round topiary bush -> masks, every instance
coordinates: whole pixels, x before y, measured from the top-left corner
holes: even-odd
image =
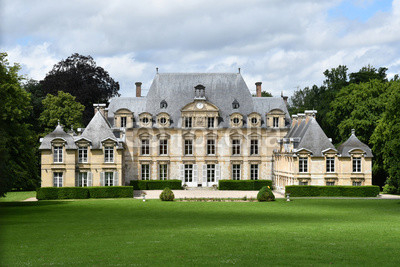
[[[262,187],[257,195],[257,200],[260,202],[271,201],[275,201],[275,197],[272,191],[269,186],[266,186]]]
[[[169,187],[166,187],[162,192],[160,195],[160,199],[163,201],[173,201],[174,199],[174,195],[172,191]]]

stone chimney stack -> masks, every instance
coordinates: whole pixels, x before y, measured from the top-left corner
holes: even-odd
[[[105,110],[106,104],[100,104],[96,103],[98,104],[93,104],[94,110],[94,114],[98,113],[96,112],[99,111],[101,112],[104,117],[105,115]]]
[[[299,116],[295,115],[290,116],[292,117],[292,127],[294,127],[298,122],[298,117]]]
[[[306,122],[308,122],[310,118],[315,118],[316,116],[317,111],[315,110],[305,110]]]
[[[256,95],[257,97],[261,97],[261,86],[262,82],[257,82],[255,83],[256,87]]]
[[[141,82],[137,82],[135,83],[136,87],[136,97],[141,97],[141,87],[142,83]]]

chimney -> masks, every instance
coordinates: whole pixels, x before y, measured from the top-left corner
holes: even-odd
[[[285,103],[286,107],[288,105],[287,100],[288,100],[288,96],[284,96],[282,91],[281,93],[281,97]]]
[[[298,117],[299,116],[295,115],[290,116],[292,117],[292,127],[296,125],[298,121]]]
[[[142,83],[141,82],[137,82],[135,83],[136,87],[136,97],[141,97],[141,87]]]
[[[256,95],[257,97],[261,97],[261,86],[262,82],[257,82],[255,83],[256,87]]]
[[[315,118],[316,116],[317,111],[315,110],[305,110],[306,122],[308,122],[310,118]]]
[[[100,111],[104,117],[105,115],[105,110],[106,104],[93,104],[94,108],[94,114],[95,114],[98,112],[96,111]]]
[[[298,117],[298,121],[297,119],[298,122],[298,124],[299,126],[302,121],[303,120],[304,120],[306,116],[305,115],[304,113],[298,113],[297,115]]]

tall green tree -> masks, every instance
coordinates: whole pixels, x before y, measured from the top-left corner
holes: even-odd
[[[28,80],[28,81],[23,84],[23,88],[30,94],[32,108],[33,108],[31,113],[30,116],[30,121],[32,125],[32,129],[38,134],[38,136],[41,134],[42,130],[41,124],[39,120],[40,115],[43,111],[43,106],[42,102],[46,95],[43,90],[41,85],[38,81],[31,79]]]
[[[88,123],[94,114],[93,103],[105,103],[111,98],[119,95],[119,83],[115,81],[106,70],[96,64],[95,60],[90,56],[85,56],[75,53],[66,59],[59,62],[53,68],[40,83],[41,83],[43,91],[47,94],[57,95],[58,91],[64,91],[76,97],[76,100],[85,106],[84,117],[83,116],[84,124]]]
[[[386,171],[388,175],[386,182],[389,193],[395,193],[400,194],[400,108],[400,81],[396,80],[390,81],[390,87],[388,88],[388,92],[385,96],[387,100],[385,104],[385,108],[380,120],[371,137],[370,141],[373,146],[373,150],[375,155],[378,159],[374,166],[374,168],[380,167]],[[376,163],[380,165],[376,167]]]
[[[82,115],[85,108],[83,105],[76,101],[76,97],[73,96],[60,90],[56,96],[49,94],[46,97],[42,102],[44,110],[41,114],[39,119],[41,123],[42,128],[44,128],[43,136],[53,131],[55,127],[59,122],[67,128],[69,129],[72,127],[76,129],[83,126],[82,121]]]
[[[350,79],[350,83],[354,83],[358,84],[361,83],[368,82],[371,80],[379,80],[383,82],[387,82],[387,78],[386,71],[389,70],[385,67],[380,67],[378,70],[372,66],[368,65],[369,66],[362,67],[358,72],[352,73],[349,75]]]
[[[28,121],[32,108],[30,104],[30,96],[21,86],[22,77],[17,73],[20,69],[19,64],[10,65],[7,59],[7,53],[0,53],[0,127],[0,197],[13,188],[33,189],[40,184],[40,178],[38,174],[37,157],[35,150],[37,146],[35,136],[27,121]]]

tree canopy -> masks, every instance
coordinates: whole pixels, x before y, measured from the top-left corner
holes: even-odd
[[[45,94],[57,95],[58,91],[64,91],[76,97],[76,100],[85,106],[85,110],[83,116],[84,124],[88,123],[94,114],[93,103],[104,103],[111,98],[115,96],[119,96],[119,83],[114,81],[114,79],[110,77],[109,73],[101,67],[96,65],[96,63],[91,56],[84,56],[76,53],[56,64],[55,64],[53,68],[40,83]]]
[[[18,64],[11,66],[6,58],[7,53],[0,53],[0,117],[1,115],[0,125],[0,196],[4,196],[5,193],[13,188],[18,188],[33,189],[40,183],[40,179],[38,175],[38,170],[36,150],[36,141],[35,136],[28,123],[28,121],[32,107],[30,104],[30,95],[21,86],[22,77],[17,73],[20,69]]]
[[[82,114],[85,108],[83,105],[76,101],[76,97],[72,96],[71,94],[59,91],[57,96],[49,94],[46,97],[42,102],[44,109],[41,114],[39,119],[44,130],[43,136],[53,131],[55,127],[59,122],[67,128],[69,129],[72,127],[76,129],[83,126],[82,121]]]

